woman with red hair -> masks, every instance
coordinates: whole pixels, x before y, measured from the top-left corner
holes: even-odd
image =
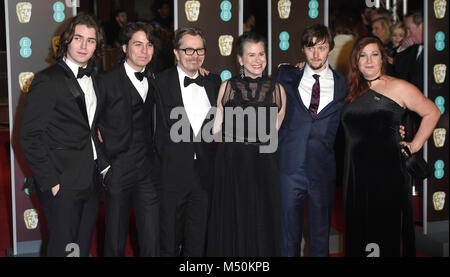
[[[430,136],[440,117],[439,109],[413,85],[405,81],[385,75],[387,57],[382,43],[376,36],[361,37],[354,45],[350,58],[350,67],[347,80],[349,89],[342,115],[342,124],[346,140],[344,174],[345,202],[346,256],[415,256],[415,242],[409,176],[405,169],[401,147],[403,145],[409,148],[411,153],[419,151]],[[423,118],[419,130],[411,142],[402,141],[398,131],[407,109],[415,112]]]

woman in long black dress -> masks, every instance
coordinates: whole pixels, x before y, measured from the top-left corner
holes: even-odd
[[[266,43],[264,38],[254,33],[244,33],[237,42],[238,59],[241,66],[241,74],[223,83],[219,91],[218,108],[213,132],[220,136],[222,141],[218,146],[216,159],[215,182],[208,232],[207,255],[212,256],[241,257],[246,256],[281,256],[281,221],[279,176],[275,137],[284,115],[284,104],[285,100],[284,89],[262,73],[267,65],[266,54]]]
[[[401,145],[408,146],[412,154],[419,151],[430,136],[440,117],[439,109],[413,85],[405,81],[385,75],[386,57],[381,41],[375,37],[363,37],[355,43],[350,59],[350,71],[348,76],[349,90],[342,116],[342,123],[346,140],[344,173],[345,205],[345,244],[347,256],[415,256],[415,242],[409,176],[402,161]],[[422,117],[420,128],[411,142],[401,141],[398,130],[407,109],[414,111]]]

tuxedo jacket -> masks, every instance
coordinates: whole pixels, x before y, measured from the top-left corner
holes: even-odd
[[[394,68],[394,75],[399,78],[407,81],[413,84],[423,92],[424,84],[423,74],[424,66],[423,62],[424,48],[418,58],[417,55],[420,44],[415,44],[417,45],[413,45],[399,53],[395,53]]]
[[[336,172],[336,164],[335,159],[334,146],[336,135],[340,121],[340,117],[347,91],[344,75],[332,70],[334,79],[334,94],[333,101],[325,107],[313,118],[301,98],[298,88],[304,72],[295,67],[288,65],[283,65],[279,69],[273,79],[283,85],[286,93],[286,110],[284,119],[281,127],[279,131],[279,161],[281,176],[281,182],[314,182],[315,185],[324,186],[330,186],[335,184]]]
[[[105,157],[94,128],[96,124],[101,107],[101,102],[99,100],[95,74],[91,75],[97,99],[97,107],[92,126],[90,127],[87,114],[84,94],[73,73],[64,61],[60,60],[54,65],[37,74],[32,82],[24,108],[19,138],[21,147],[39,188],[43,191],[50,189],[58,184],[62,187],[81,190],[87,187],[92,181],[95,167],[91,137],[96,147],[98,168],[99,172],[107,167],[109,163]]]
[[[171,119],[170,114],[173,109],[180,106],[184,112],[184,118],[187,118],[183,103],[177,68],[178,67],[174,66],[160,73],[156,78],[156,83],[160,98],[158,102],[157,123],[156,129],[157,151],[161,160],[161,165],[162,169],[161,173],[162,183],[165,189],[173,188],[187,188],[194,180],[199,180],[203,188],[210,189],[213,182],[215,143],[208,143],[202,140],[199,142],[192,142],[193,135],[192,128],[189,128],[191,138],[190,142],[174,142],[170,135],[171,129],[180,119],[179,117]],[[217,97],[221,82],[219,76],[214,74],[210,74],[204,77],[204,85],[211,107],[215,107],[217,103]],[[212,124],[213,117],[205,118],[202,127],[202,131],[207,123]],[[194,161],[194,152],[197,159]]]
[[[105,152],[112,163],[120,154],[128,151],[131,145],[133,133],[132,122],[133,118],[132,103],[132,93],[136,94],[139,98],[141,97],[126,73],[126,71],[123,63],[118,63],[116,66],[105,72],[101,73],[98,79],[101,97],[100,98],[104,106],[99,119],[99,127],[103,141]],[[154,137],[153,114],[155,101],[154,78],[153,74],[149,73],[147,77],[149,87],[144,106],[147,125],[145,137],[150,150],[153,150],[153,135]]]

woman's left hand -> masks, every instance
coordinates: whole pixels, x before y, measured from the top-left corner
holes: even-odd
[[[208,76],[209,74],[211,72],[207,70],[201,67],[200,67],[199,71],[202,76]]]
[[[411,153],[412,154],[413,154],[419,151],[420,149],[421,148],[417,148],[412,142],[408,142],[402,141],[399,143],[404,146],[408,147]],[[402,148],[402,152],[405,153],[405,152]]]

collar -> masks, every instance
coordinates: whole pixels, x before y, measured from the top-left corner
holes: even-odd
[[[184,78],[187,77],[193,79],[197,78],[199,74],[198,72],[192,77],[188,76],[178,65],[177,67],[178,74],[179,76],[180,84],[184,84]]]
[[[68,57],[64,57],[63,60],[71,70],[76,78],[77,74],[78,76],[79,67],[81,67],[77,64],[73,62],[69,59],[66,58]],[[87,66],[87,65],[83,67],[84,68],[88,67]]]
[[[139,71],[134,70],[125,60],[124,64],[125,70],[128,76],[133,76],[133,78],[137,79],[134,74],[134,73]],[[142,71],[139,72],[142,72],[146,71],[145,70],[145,66]]]

